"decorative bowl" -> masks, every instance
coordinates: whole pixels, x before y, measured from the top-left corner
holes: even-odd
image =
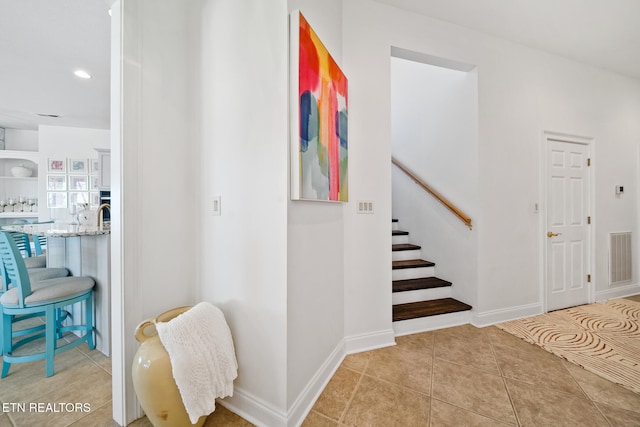
[[[16,166],[12,168],[11,167],[11,172],[14,177],[21,177],[23,178],[32,176],[33,172],[32,170],[26,167],[22,164],[18,165],[20,166]]]

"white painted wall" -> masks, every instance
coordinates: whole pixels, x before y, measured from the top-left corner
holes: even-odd
[[[330,203],[299,201],[289,201],[287,212],[288,219],[287,236],[287,269],[288,275],[287,298],[287,372],[287,391],[289,408],[298,416],[303,415],[315,400],[315,394],[328,378],[326,371],[321,369],[324,363],[329,363],[325,368],[331,374],[336,367],[335,359],[341,360],[343,355],[344,319],[344,230],[343,213],[347,205],[343,203]],[[289,0],[289,10],[299,9],[303,14],[337,63],[342,65],[342,0],[335,0],[319,2],[311,0]],[[312,378],[320,383],[312,382]]]
[[[198,232],[193,241],[199,249],[198,293],[201,299],[214,303],[224,311],[233,335],[239,367],[233,398],[226,398],[224,403],[250,420],[263,425],[285,425],[288,407],[287,396],[287,289],[288,129],[287,0],[264,2],[257,0],[201,1],[202,37],[199,53],[201,57],[200,142],[195,144],[199,150],[200,188],[198,192]],[[213,196],[221,196],[221,216],[212,216]]]
[[[391,284],[391,138],[390,91],[390,47],[387,41],[387,30],[379,28],[374,31],[369,25],[377,25],[377,19],[385,19],[370,14],[369,9],[374,8],[367,3],[348,1],[343,3],[343,58],[344,70],[349,79],[349,176],[350,198],[344,213],[345,243],[345,333],[347,353],[393,344]],[[374,201],[374,213],[365,215],[356,214],[357,200]],[[361,15],[360,6],[364,8]]]
[[[30,130],[6,128],[5,131],[5,150],[31,151],[38,151],[38,131],[34,130]]]
[[[39,205],[38,210],[39,220],[43,221],[51,219],[59,221],[69,221],[73,219],[69,214],[69,210],[61,208],[47,208],[47,175],[48,159],[98,159],[98,154],[94,148],[109,149],[111,144],[109,130],[53,126],[40,126],[38,132],[39,146],[38,183],[38,195]]]
[[[310,408],[318,385],[315,376],[331,354],[335,354],[343,338],[343,229],[341,204],[290,203],[288,189],[288,15],[286,2],[266,5],[255,1],[193,1],[190,12],[174,3],[163,4],[164,10],[152,11],[145,4],[124,3],[124,110],[122,123],[123,141],[119,145],[122,173],[122,222],[113,221],[124,247],[119,257],[121,268],[120,298],[124,301],[123,330],[142,318],[157,314],[165,303],[161,283],[152,297],[141,302],[147,286],[142,282],[129,288],[126,281],[131,277],[146,279],[153,276],[144,266],[144,252],[155,243],[142,240],[151,236],[142,223],[140,204],[148,200],[141,190],[153,194],[167,184],[162,177],[156,184],[143,176],[160,176],[171,169],[162,156],[146,162],[156,149],[179,161],[193,155],[199,159],[187,169],[180,167],[165,175],[184,184],[181,194],[163,195],[161,221],[170,221],[191,243],[176,245],[184,253],[176,257],[180,271],[189,271],[180,283],[185,285],[183,297],[195,291],[198,299],[212,302],[224,311],[234,337],[240,369],[233,398],[225,399],[223,403],[260,425],[284,425]],[[327,41],[340,55],[340,1],[325,9],[313,5],[328,35]],[[168,25],[164,16],[179,17],[177,26],[186,25],[185,13],[198,18],[181,37],[171,33],[171,42],[163,36],[162,27]],[[160,137],[147,127],[153,121],[170,125],[168,131],[185,130],[186,137]],[[124,395],[116,397],[123,418],[130,419],[135,402],[129,388]],[[193,82],[179,86],[187,96],[154,86],[164,80]],[[125,358],[118,362],[128,388],[128,367],[131,351],[130,339],[125,337]],[[168,43],[167,57],[185,65],[166,66],[155,49],[162,43]],[[175,97],[180,105],[168,105],[181,121],[171,120],[160,110],[168,104],[166,97]],[[304,253],[311,253],[325,267],[317,274],[308,274],[311,266]],[[222,216],[214,217],[211,212],[213,196],[221,196]],[[184,128],[188,111],[194,111],[191,132]],[[194,206],[197,229],[190,227],[189,206]],[[186,45],[192,46],[196,55],[192,56]],[[183,182],[189,177],[195,177],[194,183]],[[189,278],[195,265],[196,279]],[[315,390],[307,390],[315,378]],[[135,266],[127,260],[141,260]],[[183,142],[176,150],[175,140]],[[150,145],[152,134],[156,145]]]
[[[394,157],[472,218],[472,225],[477,219],[477,148],[478,144],[477,73],[453,70],[399,58],[391,58],[391,90],[392,152]],[[410,242],[422,246],[422,257],[436,263],[436,276],[453,283],[452,292],[453,297],[472,305],[476,304],[477,281],[477,235],[434,198],[428,194],[397,168],[392,167],[392,184],[393,216],[399,219],[399,227],[410,232]]]
[[[121,108],[112,113],[114,132],[121,137],[114,141],[112,162],[114,218],[112,225],[112,239],[120,244],[114,244],[112,278],[112,294],[114,330],[122,339],[114,348],[113,367],[114,389],[114,419],[122,425],[140,416],[131,382],[131,367],[138,345],[134,338],[135,327],[143,320],[154,317],[170,308],[196,304],[197,287],[198,243],[201,235],[197,232],[198,178],[197,144],[193,139],[194,91],[192,75],[195,63],[192,28],[197,24],[193,10],[194,3],[177,0],[153,1],[122,1],[121,51],[116,44],[115,56],[114,99]]]
[[[478,217],[476,230],[478,238],[478,300],[475,308],[480,315],[480,322],[524,306],[542,307],[540,246],[544,243],[541,215],[531,213],[530,206],[541,198],[540,171],[540,146],[544,129],[595,137],[595,164],[596,290],[606,290],[607,234],[621,228],[631,230],[637,236],[637,194],[628,194],[622,199],[614,199],[613,188],[615,184],[633,181],[637,173],[636,148],[640,135],[640,83],[635,80],[531,49],[437,20],[396,9],[367,0],[344,2],[344,33],[343,50],[345,69],[351,80],[350,132],[352,163],[352,194],[355,200],[365,195],[384,207],[390,205],[389,174],[390,129],[389,68],[390,47],[395,46],[478,66],[479,135],[478,156]],[[355,220],[355,215],[347,215],[346,224],[350,237],[345,252],[347,298],[345,312],[348,335],[381,329],[389,318],[385,305],[387,276],[385,238],[380,232],[388,218],[360,227]],[[370,241],[367,250],[356,249],[354,241]],[[357,296],[367,293],[367,300],[358,300]]]

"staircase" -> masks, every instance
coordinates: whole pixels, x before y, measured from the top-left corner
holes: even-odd
[[[409,232],[398,230],[398,220],[394,219],[392,230],[392,256],[393,304],[393,328],[396,335],[403,335],[469,323],[469,311],[472,307],[451,297],[451,282],[435,277],[435,263],[421,259],[421,247],[413,244],[409,243]]]

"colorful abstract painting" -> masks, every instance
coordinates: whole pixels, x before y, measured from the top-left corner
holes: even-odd
[[[347,79],[307,21],[301,13],[297,11],[292,13],[291,27],[292,127],[291,155],[292,159],[291,194],[292,199],[335,201],[348,201],[348,143],[347,132],[348,112]]]

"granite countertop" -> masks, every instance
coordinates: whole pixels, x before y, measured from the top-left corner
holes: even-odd
[[[95,226],[61,223],[43,223],[41,224],[31,224],[6,226],[2,227],[5,229],[23,232],[34,235],[49,237],[68,237],[85,236],[108,235],[110,234],[110,223],[106,223],[100,226]]]

